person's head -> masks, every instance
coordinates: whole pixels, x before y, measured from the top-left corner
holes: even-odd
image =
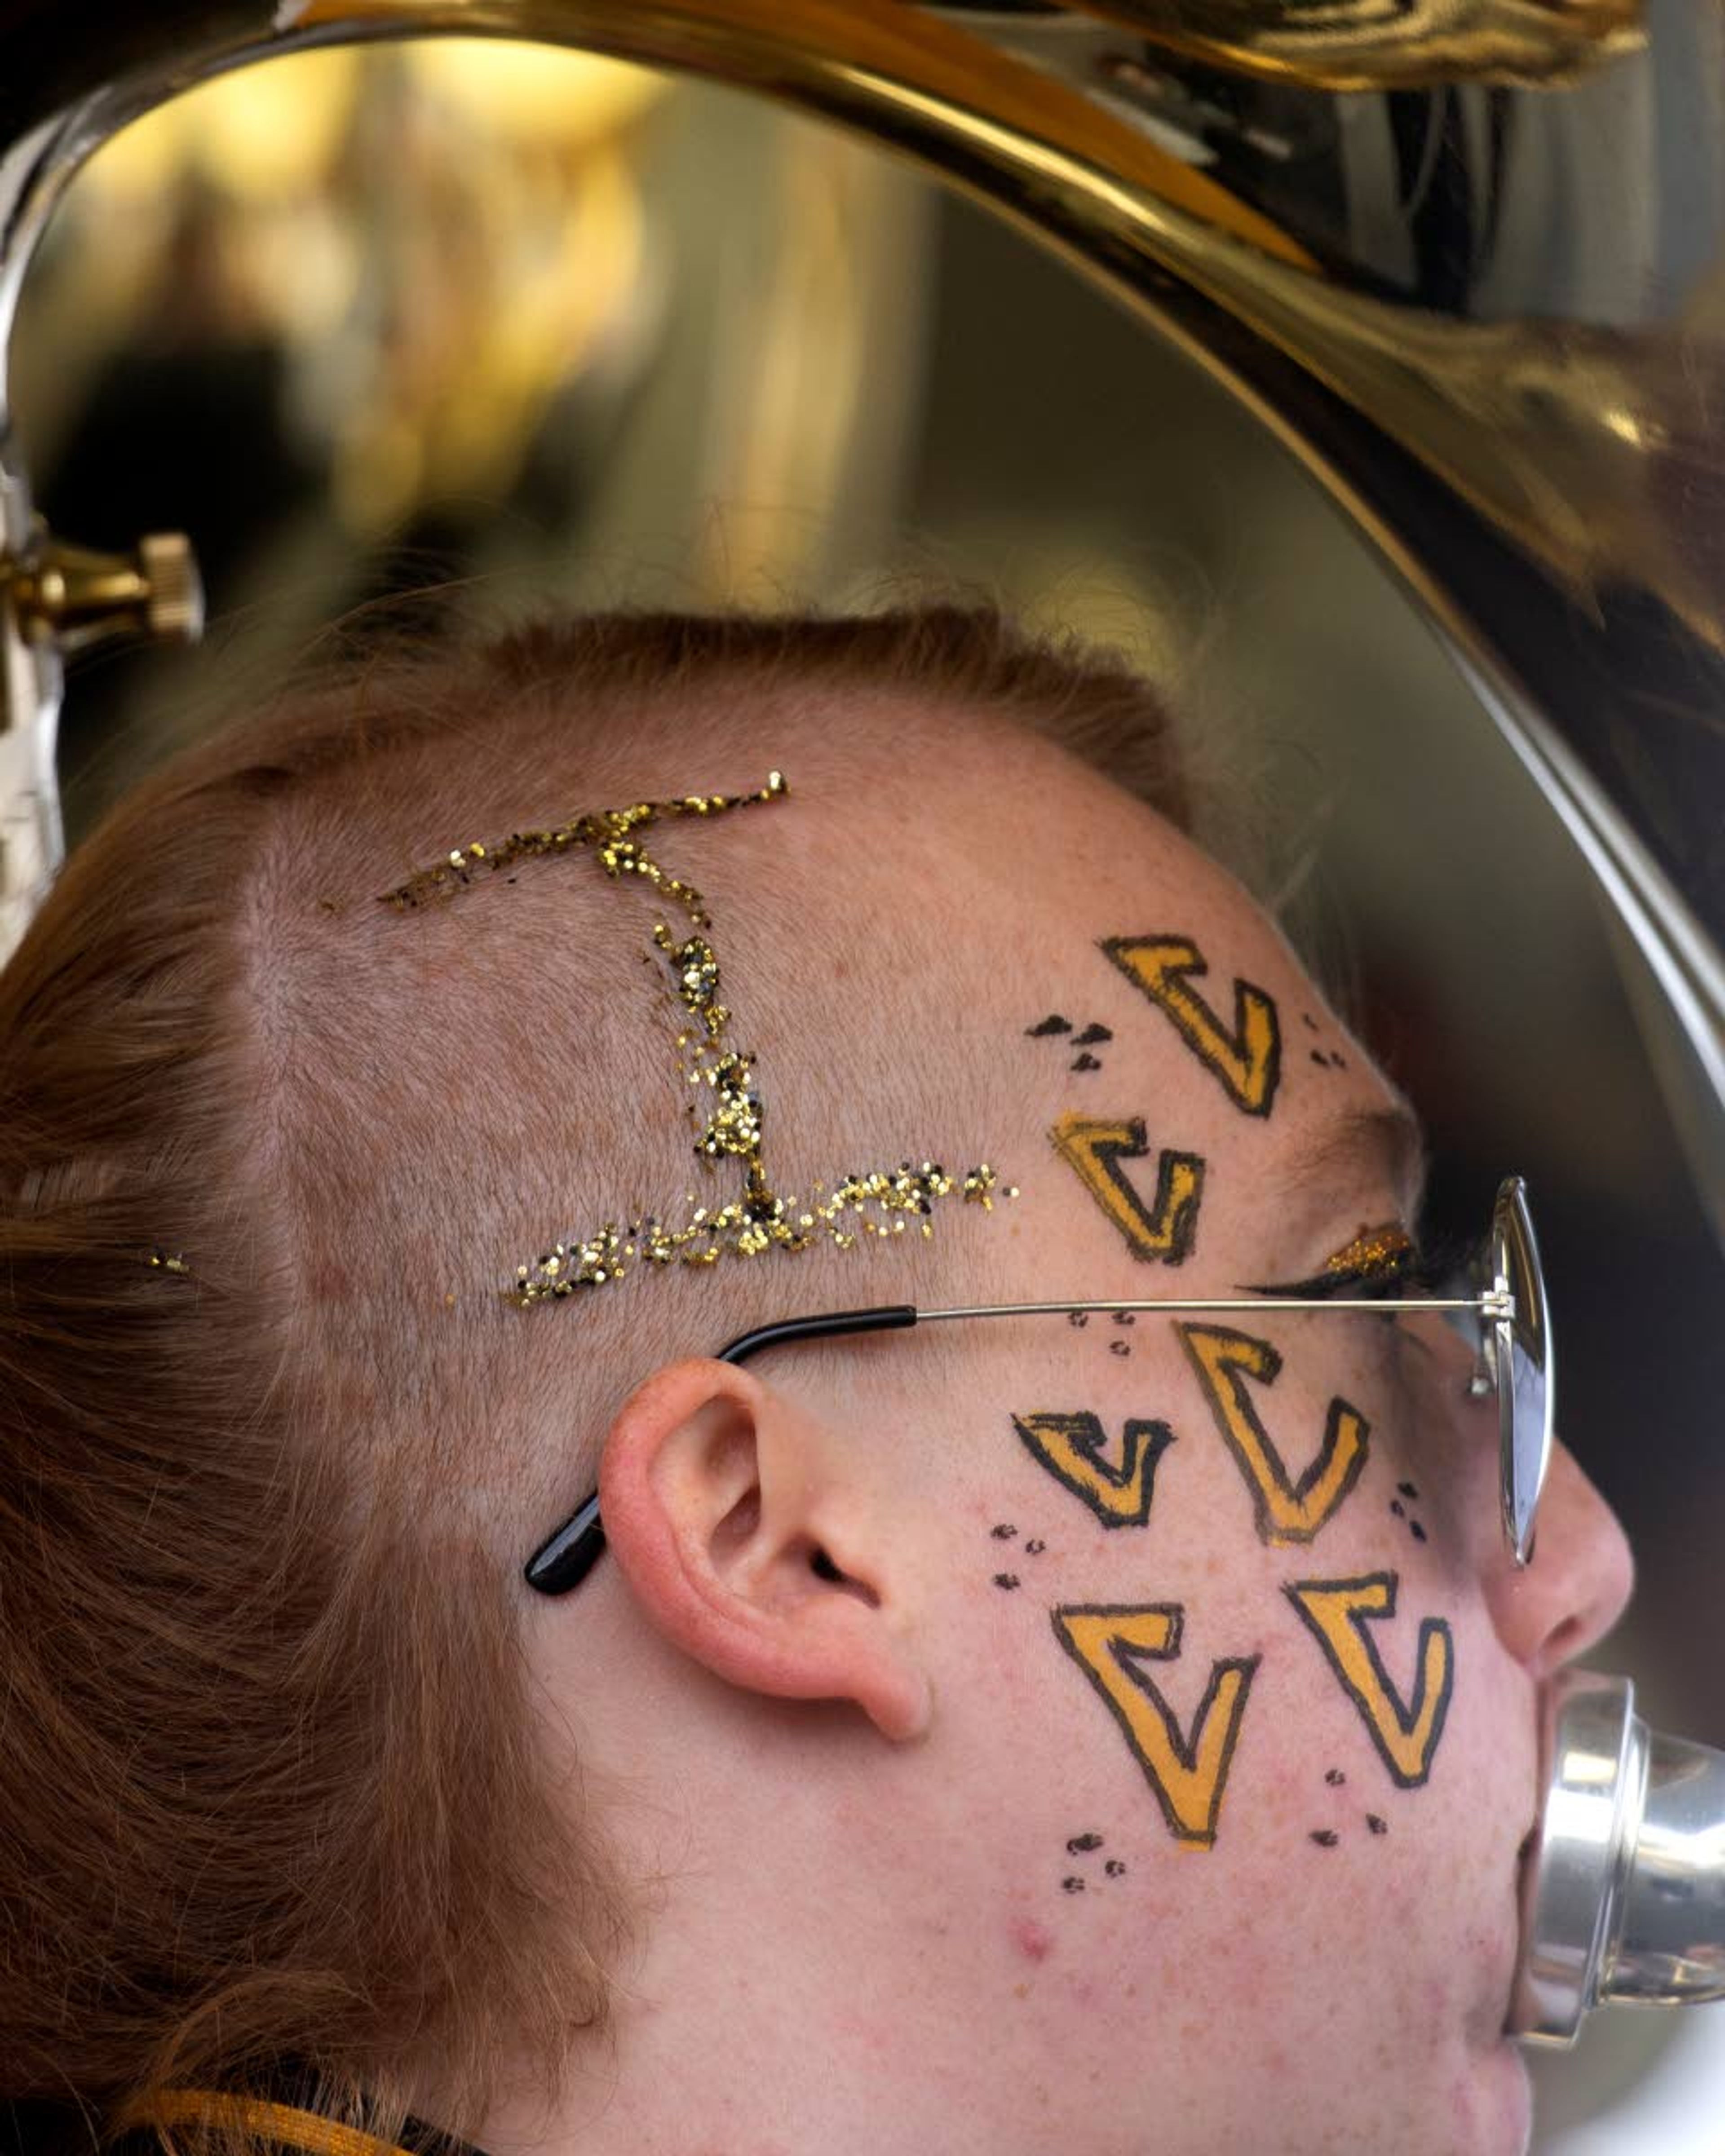
[[[1104,661],[1028,646],[988,618],[939,611],[858,624],[598,622],[381,664],[253,719],[154,781],[75,860],[0,987],[0,1124],[9,1280],[0,1590],[8,1696],[0,2090],[123,2104],[165,2079],[237,2083],[287,2056],[511,2151],[554,2117],[556,2148],[1086,2152],[1513,2148],[1523,2084],[1503,2041],[1519,1847],[1534,1821],[1538,1686],[1615,1619],[1628,1588],[1622,1537],[1566,1455],[1553,1465],[1532,1566],[1515,1571],[1497,1520],[1495,1402],[1471,1395],[1469,1351],[1440,1321],[1333,1312],[974,1319],[714,1358],[753,1325],[845,1306],[1235,1297],[1319,1276],[1394,1287],[1416,1196],[1406,1111],[1261,913],[1188,838],[1180,765],[1150,691]],[[572,1593],[536,1594],[523,1563],[594,1486],[610,1548]],[[778,769],[783,798],[578,830],[563,846],[467,850],[635,803],[757,789]],[[436,903],[383,901],[459,850]],[[886,1200],[834,1208],[840,1186],[880,1173]]]

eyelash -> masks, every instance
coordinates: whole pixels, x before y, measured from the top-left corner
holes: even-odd
[[[1252,1291],[1271,1295],[1315,1299],[1338,1297],[1381,1299],[1388,1305],[1405,1296],[1435,1296],[1448,1292],[1460,1277],[1470,1277],[1474,1247],[1458,1237],[1435,1237],[1409,1248],[1389,1262],[1339,1272],[1327,1270],[1303,1281],[1255,1287]]]

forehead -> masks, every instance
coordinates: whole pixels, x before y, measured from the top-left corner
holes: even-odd
[[[808,866],[813,887],[798,896],[893,919],[900,934],[921,935],[931,962],[963,975],[970,961],[998,972],[1004,934],[1060,934],[1131,908],[1162,907],[1170,920],[1189,916],[1272,956],[1263,963],[1305,978],[1282,938],[1233,876],[1172,824],[1100,770],[1044,738],[988,714],[909,708],[901,732],[887,719],[860,742],[828,748],[818,734],[803,734],[785,749],[798,830],[784,834],[793,866]]]
[[[814,1137],[807,1111],[843,1116],[878,1149],[935,1144],[993,1161],[1024,1190],[1020,1220],[1055,1201],[1146,1294],[1173,1289],[1143,1283],[1128,1227],[1133,1209],[1152,1213],[1166,1156],[1200,1163],[1209,1219],[1276,1203],[1295,1221],[1358,1194],[1384,1217],[1410,1203],[1418,1147],[1398,1098],[1336,1017],[1281,933],[1232,876],[1158,814],[1047,742],[979,726],[880,764],[838,815],[819,766],[792,791],[810,843],[794,900],[778,912],[781,947],[758,907],[750,935],[767,931],[736,978],[795,957],[797,906],[833,911],[834,961],[823,1031],[829,1043],[869,1040],[869,1059],[829,1064],[829,1084],[801,1082],[780,1127]],[[965,1252],[1013,1294],[1024,1290],[1023,1234],[965,1234]]]

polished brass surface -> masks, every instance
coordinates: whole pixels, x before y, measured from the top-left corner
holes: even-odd
[[[3,570],[12,585],[12,605],[21,631],[30,642],[51,641],[64,656],[112,640],[140,638],[166,641],[195,642],[203,627],[203,598],[197,567],[188,540],[180,533],[161,533],[145,536],[129,557],[78,547],[47,536],[32,553]]]
[[[1662,1016],[1648,1026],[1714,1202],[1725,1219],[1725,21],[1718,5],[1524,4],[1491,0],[1381,0],[1378,9],[1162,7],[1127,0],[1080,8],[927,10],[880,0],[167,0],[147,11],[100,3],[79,11],[75,36],[50,0],[22,0],[0,30],[1,346],[24,270],[58,196],[91,147],[182,86],[278,51],[419,33],[536,38],[691,71],[765,92],[869,133],[978,198],[1086,272],[1194,358],[1303,461],[1397,571],[1589,863]]]
[[[1639,0],[1343,0],[1316,8],[1286,0],[1076,0],[1076,9],[1135,31],[1151,44],[1208,63],[1307,88],[1343,91],[1430,87],[1445,80],[1522,86],[1560,85],[1643,44],[1645,10]]]

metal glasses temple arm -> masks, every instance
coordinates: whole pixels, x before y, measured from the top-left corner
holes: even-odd
[[[1507,1291],[1494,1290],[1476,1298],[1420,1298],[1399,1296],[1362,1298],[1324,1297],[1304,1298],[1255,1296],[1238,1298],[1161,1298],[1089,1301],[1055,1301],[919,1310],[912,1322],[993,1316],[1154,1312],[1197,1313],[1257,1312],[1286,1310],[1358,1310],[1385,1315],[1406,1312],[1478,1311],[1492,1318],[1513,1315],[1513,1301]]]
[[[1409,1312],[1455,1312],[1476,1310],[1495,1320],[1514,1315],[1513,1299],[1505,1287],[1496,1286],[1477,1298],[1300,1298],[1266,1296],[1035,1302],[930,1309],[900,1305],[831,1312],[788,1320],[753,1329],[722,1347],[715,1358],[739,1365],[759,1351],[788,1342],[911,1327],[919,1323],[970,1317],[1151,1312],[1204,1313],[1289,1310],[1358,1310],[1393,1316]],[[583,1581],[605,1547],[597,1491],[535,1552],[524,1569],[528,1585],[546,1594],[566,1594]]]

